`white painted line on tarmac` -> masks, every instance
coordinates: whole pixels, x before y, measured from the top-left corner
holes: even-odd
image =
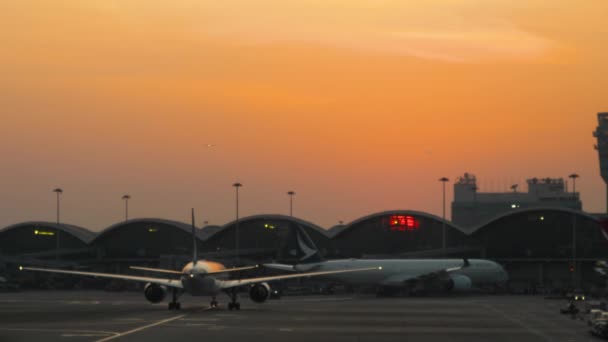
[[[63,334],[60,336],[65,337],[105,337],[108,335],[106,334],[99,333],[97,334],[92,333],[84,334],[78,334],[71,333],[67,334]]]
[[[189,314],[181,314],[183,315],[176,316],[163,320],[150,324],[143,326],[125,332],[114,334],[116,335],[94,341],[97,342],[103,342],[111,340],[118,338],[138,332],[144,330],[178,320],[188,315]],[[212,308],[207,308],[200,311],[208,311]]]
[[[186,316],[186,314],[176,316],[163,320],[150,324],[140,327],[112,336],[95,341],[96,342],[103,342],[107,341],[128,335],[147,329],[164,324],[177,320]]]
[[[182,326],[192,327],[196,326],[197,327],[206,327],[210,328],[215,327],[218,325],[211,323],[186,323]]]
[[[92,336],[110,336],[119,334],[117,332],[109,331],[85,330],[58,329],[52,329],[30,328],[10,328],[0,327],[0,330],[5,331],[11,331],[34,332],[57,333],[62,333],[62,335],[72,335],[76,336],[78,334],[89,334]]]
[[[219,320],[218,318],[185,318],[181,320],[183,321],[187,321],[204,322],[215,322]]]

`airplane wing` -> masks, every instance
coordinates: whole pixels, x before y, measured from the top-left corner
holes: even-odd
[[[233,280],[228,280],[220,281],[220,286],[222,289],[226,289],[239,286],[277,280],[305,277],[319,276],[332,274],[367,271],[381,270],[381,267],[369,267],[367,268],[362,268],[342,270],[332,271],[326,271],[314,272],[302,273],[283,275],[253,278]]]
[[[285,264],[281,264],[272,263],[268,264],[263,264],[263,266],[268,268],[278,270],[290,272],[297,272],[296,268],[295,270],[295,265]]]
[[[421,273],[403,273],[394,275],[389,277],[382,281],[382,285],[393,286],[402,286],[404,282],[429,280],[432,279],[440,279],[447,276],[451,273],[462,269],[470,266],[468,259],[463,259],[463,265],[427,272]]]
[[[223,269],[218,271],[210,272],[202,274],[203,275],[212,275],[224,273],[234,272],[248,270],[255,269],[259,267],[258,265],[253,265],[255,266],[248,266],[236,268]]]
[[[163,269],[153,268],[134,266],[129,266],[130,269],[146,271],[154,272],[171,274],[180,275],[185,275],[182,271]],[[258,268],[258,264],[253,266],[249,266],[236,268],[224,269],[217,271],[197,274],[201,276],[213,275],[225,273],[241,271],[254,269]]]
[[[18,269],[23,270],[44,272],[77,275],[97,277],[126,280],[137,281],[156,284],[174,288],[183,288],[182,282],[178,279],[165,279],[161,278],[145,277],[125,275],[118,274],[98,273],[94,272],[74,271],[58,269],[37,268],[33,267],[24,267],[22,266]]]
[[[131,269],[145,271],[155,272],[162,273],[179,275],[183,275],[183,272],[175,270],[161,269],[144,267],[134,266],[130,266],[129,268]]]

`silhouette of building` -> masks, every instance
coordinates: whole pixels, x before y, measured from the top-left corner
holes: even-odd
[[[598,119],[598,126],[593,134],[597,139],[597,143],[595,146],[595,148],[598,152],[600,171],[601,176],[607,185],[607,200],[606,202],[607,208],[606,212],[608,212],[608,112],[597,113]]]
[[[452,203],[452,223],[464,227],[473,227],[489,221],[498,216],[511,212],[526,209],[543,207],[544,208],[567,208],[581,211],[582,205],[578,192],[567,192],[564,180],[560,178],[534,178],[526,180],[528,187],[527,192],[517,192],[517,185],[511,186],[512,192],[483,193],[478,191],[477,180],[474,175],[466,173],[454,183],[454,199]]]

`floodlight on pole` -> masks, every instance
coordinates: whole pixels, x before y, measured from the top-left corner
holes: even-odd
[[[236,231],[235,244],[236,260],[237,266],[239,263],[239,243],[240,245],[239,236],[239,188],[243,186],[240,182],[236,182],[231,186],[235,187],[236,203]]]
[[[122,198],[125,202],[125,221],[129,220],[128,219],[128,203],[131,196],[127,194],[126,194],[122,196]]]
[[[442,225],[442,253],[445,257],[446,253],[446,228],[445,224],[446,218],[446,203],[445,205],[446,197],[445,193],[446,191],[446,187],[445,189],[446,184],[449,180],[448,178],[444,177],[443,177],[438,180],[443,183],[442,184],[442,204],[443,208]]]
[[[59,256],[60,240],[59,236],[60,214],[60,196],[63,192],[64,191],[60,188],[55,188],[55,189],[51,191],[56,193],[56,221],[57,225],[56,238],[56,259],[59,260]]]
[[[573,173],[568,176],[568,177],[572,179],[573,185],[573,191],[572,189],[573,196],[576,196],[576,179],[580,177],[578,174],[574,173]]]
[[[573,288],[577,286],[576,282],[577,279],[576,275],[577,271],[576,262],[576,213],[573,213],[572,216],[572,264],[574,268],[572,275],[572,284]],[[568,177],[572,179],[573,185],[573,197],[577,196],[576,195],[575,188],[575,183],[576,179],[580,177],[577,173],[571,173]]]
[[[295,194],[295,192],[293,191],[288,191],[287,194],[289,195],[290,201],[290,216],[293,216],[293,197]]]

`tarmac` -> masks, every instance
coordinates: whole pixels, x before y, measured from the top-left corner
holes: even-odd
[[[75,291],[25,291],[12,293],[0,293],[0,341],[99,341],[246,341],[263,342],[334,341],[338,342],[381,341],[515,341],[519,342],[536,341],[600,341],[591,335],[585,322],[559,313],[559,308],[567,302],[560,300],[548,300],[538,296],[486,295],[461,295],[440,297],[402,298],[379,298],[363,295],[315,296],[298,296],[286,297],[261,304],[253,303],[243,293],[240,311],[230,311],[226,308],[227,296],[218,297],[220,308],[208,308],[209,298],[185,295],[180,298],[183,310],[167,311],[167,303],[149,304],[141,293],[129,292]]]

